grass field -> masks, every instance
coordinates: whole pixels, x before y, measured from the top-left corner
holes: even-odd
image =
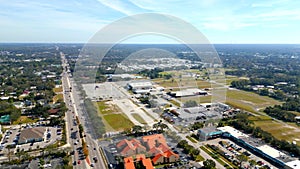
[[[239,90],[227,90],[226,95],[226,103],[234,107],[242,109],[250,112],[257,113],[258,111],[263,109],[268,106],[272,106],[276,104],[280,104],[282,103],[278,101],[269,97],[263,96],[250,92],[243,91]],[[187,97],[177,99],[184,103],[185,102],[189,100],[194,100],[199,103],[210,103],[212,98],[212,96],[208,95],[209,96]],[[218,96],[215,95],[215,96],[218,100]]]
[[[179,79],[169,79],[167,80],[162,78],[158,78],[153,80],[152,81],[163,87],[167,88],[181,88],[183,89],[188,87],[191,88],[191,87],[198,88],[209,88],[211,87],[211,83],[207,81],[201,80],[196,80],[193,78],[182,78],[181,80]]]
[[[98,109],[98,114],[103,120],[103,124],[104,122],[106,132],[118,131],[122,131],[122,130],[131,128],[134,124],[130,121],[126,115],[122,113],[120,109],[116,105],[109,101],[102,101],[98,102],[95,102],[95,105]]]
[[[261,120],[259,121],[254,121],[255,126],[259,127],[263,130],[268,132],[278,139],[293,142],[291,141],[296,141],[297,144],[300,145],[300,128],[296,126],[288,125],[284,124],[271,120]]]
[[[142,124],[147,124],[145,120],[138,114],[136,113],[132,113],[132,115],[136,120]]]
[[[110,115],[105,115],[103,116],[104,120],[108,123],[109,126],[115,130],[119,131],[122,130],[131,128],[135,125],[123,114],[108,114]]]
[[[98,108],[99,112],[101,115],[105,115],[109,114],[116,113],[120,112],[119,108],[116,105],[112,104],[110,103],[112,102],[104,101],[99,101],[101,102],[96,102],[96,104]]]
[[[13,122],[13,125],[23,124],[30,123],[34,123],[38,121],[38,119],[34,120],[31,119],[26,116],[20,116],[18,120],[17,118],[17,120]]]

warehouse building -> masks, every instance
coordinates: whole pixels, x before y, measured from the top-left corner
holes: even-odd
[[[150,93],[150,91],[153,87],[153,86],[152,82],[148,81],[132,81],[128,83],[127,86],[128,90],[131,90],[133,93],[138,94]]]

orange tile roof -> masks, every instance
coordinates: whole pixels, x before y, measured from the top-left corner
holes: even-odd
[[[125,145],[127,145],[122,149],[121,154],[123,155],[127,153],[127,151],[131,150],[136,151],[137,148],[141,148],[145,150],[147,149],[142,145],[141,144],[139,140],[135,139],[133,139],[129,141],[126,139],[125,139],[121,141],[117,144],[118,149],[119,148],[120,148]]]
[[[134,162],[133,163],[133,158],[131,157],[127,157],[125,158],[124,159],[124,163],[125,169],[135,169]]]
[[[178,159],[179,157],[179,155],[170,150],[167,151],[163,153],[157,154],[152,160],[155,164],[157,160],[162,156],[168,158],[169,158],[173,155],[177,157]]]
[[[142,161],[143,165],[147,168],[145,169],[154,169],[154,168],[150,159],[148,157],[147,159],[143,159]]]
[[[162,144],[166,147],[168,147],[168,146],[164,137],[162,134],[157,134],[153,135],[145,136],[141,139],[143,139],[143,142],[147,143],[147,144],[150,150],[151,149],[154,147],[157,147],[156,143],[158,143]]]

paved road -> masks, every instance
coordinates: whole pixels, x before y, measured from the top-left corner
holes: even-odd
[[[89,167],[85,160],[82,160],[82,155],[80,155],[78,149],[83,146],[80,145],[82,145],[81,140],[79,137],[79,130],[78,126],[74,123],[76,120],[76,116],[74,112],[75,108],[73,105],[73,101],[71,97],[70,86],[70,84],[67,73],[64,69],[63,73],[62,80],[62,84],[64,95],[64,101],[68,109],[65,116],[66,126],[66,131],[67,145],[65,146],[70,146],[72,151],[74,151],[74,155],[72,155],[72,158],[73,168],[81,168],[89,168]],[[63,53],[61,53],[62,63],[63,68],[65,68],[67,65],[65,58]],[[70,136],[73,135],[73,137]]]
[[[67,133],[67,140],[71,147],[75,152],[75,153],[72,157],[73,162],[74,161],[78,161],[79,157],[78,151],[75,150],[80,147],[82,146],[81,141],[79,137],[79,132],[78,125],[74,125],[74,120],[76,120],[76,115],[83,126],[86,134],[85,141],[87,143],[89,151],[89,157],[85,160],[81,161],[81,164],[78,164],[74,165],[74,168],[91,168],[89,163],[94,163],[93,159],[92,158],[96,156],[98,160],[98,162],[94,164],[94,168],[103,169],[107,168],[101,155],[100,154],[99,147],[96,140],[94,140],[90,133],[85,131],[88,128],[93,128],[92,126],[88,126],[89,124],[87,118],[87,114],[83,112],[80,106],[81,102],[80,98],[77,91],[76,92],[76,87],[70,78],[68,73],[64,70],[62,79],[64,92],[65,92],[65,96],[64,98],[67,106],[70,111],[66,113]],[[63,68],[68,65],[63,53],[61,53]],[[70,134],[75,131],[78,131],[77,135],[77,139],[74,139],[70,138]],[[78,139],[79,141],[77,145],[75,145],[75,143]],[[70,87],[72,87],[72,90],[70,90]]]

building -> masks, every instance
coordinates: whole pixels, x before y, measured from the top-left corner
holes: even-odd
[[[173,97],[177,97],[175,98],[182,97],[194,96],[199,95],[208,95],[208,92],[206,91],[201,90],[196,88],[192,88],[190,89],[186,89],[174,92],[167,93]]]
[[[295,119],[297,123],[300,123],[300,116],[296,116]]]
[[[36,127],[34,128],[28,128],[21,131],[20,137],[18,143],[19,144],[23,144],[35,142],[39,142],[44,141],[46,134],[46,128],[44,127]]]
[[[220,137],[223,132],[220,130],[216,130],[218,129],[214,126],[209,126],[211,127],[206,127],[198,130],[198,133],[199,139],[204,141],[215,138]]]
[[[136,169],[136,167],[135,166],[139,164],[140,167],[147,169],[154,169],[153,165],[152,164],[151,159],[147,158],[146,158],[144,154],[139,154],[135,156],[135,161],[133,157],[128,157],[124,158],[124,169]]]
[[[0,117],[0,123],[3,124],[10,124],[11,123],[10,119],[10,115],[4,115]]]
[[[152,161],[154,165],[166,163],[170,163],[175,162],[179,160],[179,155],[175,153],[171,150],[167,144],[165,139],[163,135],[161,134],[156,134],[154,135],[144,136],[142,139],[147,148],[147,153],[151,158],[152,156]]]
[[[229,139],[234,142],[238,145],[243,147],[249,151],[257,156],[262,158],[266,160],[278,168],[291,169],[296,168],[289,165],[296,165],[299,163],[295,162],[291,162],[295,160],[293,159],[287,155],[269,146],[264,144],[264,142],[260,142],[255,138],[250,137],[246,134],[245,134],[234,128],[229,126],[224,126],[226,127],[220,127],[216,129],[223,131],[222,136],[223,137]]]
[[[221,113],[217,111],[210,109],[205,108],[207,107],[201,106],[196,106],[198,107],[181,108],[170,111],[172,113],[175,115],[176,115],[181,119],[188,121],[204,120],[208,118],[221,118]]]
[[[170,150],[167,150],[167,151],[157,154],[152,160],[153,164],[155,165],[169,163],[175,162],[179,160],[179,155]]]
[[[173,152],[169,147],[163,135],[161,134],[156,134],[154,135],[150,135],[142,137],[140,141],[136,139],[129,140],[125,139],[119,142],[116,146],[122,156],[127,158],[124,158],[124,165],[125,169],[135,169],[135,165],[140,162],[139,166],[143,165],[145,169],[153,169],[152,163],[155,165],[159,164],[170,163],[175,162],[179,160],[179,155]],[[149,157],[151,158],[145,158],[145,156]]]
[[[287,161],[286,165],[294,169],[300,169],[300,160],[296,160],[288,162]]]
[[[150,93],[150,91],[153,87],[153,86],[152,82],[148,81],[133,81],[127,84],[128,91],[129,90],[130,90],[134,93],[137,94]]]
[[[121,141],[117,144],[117,148],[118,150],[122,156],[131,156],[137,154],[144,153],[146,152],[146,148],[141,144],[139,140],[135,139],[130,140],[130,141],[126,139],[125,139]]]

